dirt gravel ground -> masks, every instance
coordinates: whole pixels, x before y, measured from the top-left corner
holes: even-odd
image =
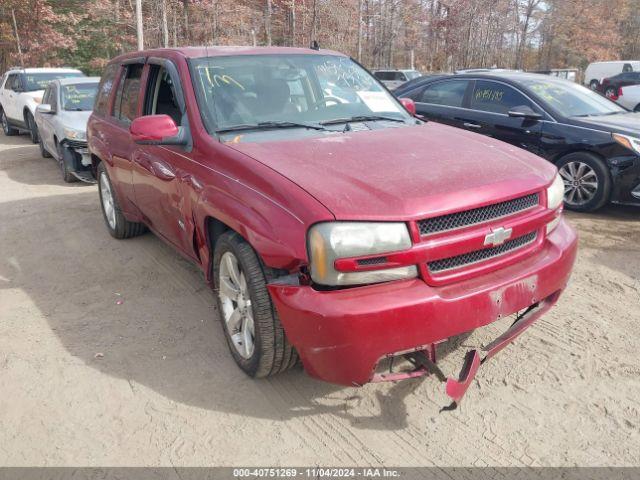
[[[235,365],[227,351],[211,293],[197,270],[151,234],[121,242],[110,237],[102,221],[96,186],[64,183],[54,160],[42,158],[26,136],[0,137],[0,466],[159,466],[264,465],[513,466],[631,466],[640,464],[640,210],[612,206],[594,215],[568,215],[581,234],[580,252],[571,284],[557,307],[508,348],[481,369],[459,410],[439,413],[448,402],[436,378],[348,389],[312,380],[300,369],[266,380],[249,380]],[[451,373],[461,365],[447,356],[443,368]]]

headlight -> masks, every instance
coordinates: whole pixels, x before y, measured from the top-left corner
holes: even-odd
[[[565,187],[564,182],[559,174],[557,174],[551,186],[547,188],[547,208],[556,210],[555,209],[562,205],[564,194]]]
[[[640,138],[614,133],[612,136],[615,141],[625,147],[637,154],[640,154]]]
[[[557,174],[551,186],[547,188],[547,205],[549,209],[558,210],[556,218],[547,224],[546,229],[547,236],[556,228],[560,222],[561,216],[561,207],[563,202],[565,186],[563,180],[559,174]]]
[[[336,259],[388,253],[407,249],[411,247],[411,241],[406,224],[402,223],[340,222],[328,222],[315,225],[310,229],[308,240],[311,265],[311,277],[314,282],[323,285],[351,285],[375,283],[400,279],[417,277],[417,268],[413,266],[362,272],[339,272],[335,270],[334,263]]]
[[[78,140],[84,140],[86,139],[86,135],[85,131],[78,130],[70,128],[65,128],[64,127],[63,132],[66,138]]]

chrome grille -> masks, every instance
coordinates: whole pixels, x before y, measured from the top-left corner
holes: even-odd
[[[539,204],[539,194],[536,193],[487,206],[418,221],[419,232],[422,236],[452,230],[482,223],[514,214],[531,208]]]
[[[537,232],[535,231],[514,239],[510,240],[499,246],[483,249],[452,257],[433,261],[428,263],[428,268],[431,273],[438,273],[468,266],[486,260],[500,256],[525,246],[534,242],[537,236]]]

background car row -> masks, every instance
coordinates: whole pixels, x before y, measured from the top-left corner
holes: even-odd
[[[90,164],[86,140],[86,124],[93,108],[99,77],[86,77],[80,70],[64,68],[28,68],[8,70],[0,80],[0,119],[5,136],[9,136],[24,132],[29,133],[32,143],[39,143],[42,157],[54,157],[59,164],[64,182],[70,182],[79,180],[94,182],[89,168]]]

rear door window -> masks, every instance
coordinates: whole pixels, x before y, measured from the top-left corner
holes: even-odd
[[[143,69],[143,64],[129,64],[123,69],[121,79],[119,83],[114,106],[113,116],[124,123],[129,124],[136,118],[138,102],[140,91],[140,82]]]
[[[465,93],[469,84],[469,80],[451,80],[434,83],[428,86],[418,94],[414,100],[421,103],[425,103],[455,107],[462,107],[464,102]]]
[[[536,107],[522,94],[513,88],[505,84],[486,80],[477,80],[472,94],[470,108],[472,109],[495,113],[506,114],[514,107],[521,106],[527,106],[536,111]]]
[[[104,115],[107,111],[110,96],[113,86],[115,78],[119,68],[119,65],[115,64],[109,64],[106,68],[98,87],[98,91],[94,108],[94,112],[100,115]]]
[[[4,88],[8,90],[13,90],[13,85],[14,81],[17,76],[16,74],[10,74],[8,77],[6,82]]]

